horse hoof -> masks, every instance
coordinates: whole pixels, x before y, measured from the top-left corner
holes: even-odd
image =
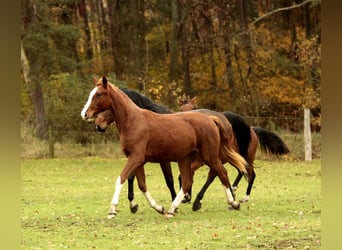
[[[191,196],[189,195],[185,195],[184,199],[180,202],[184,204],[186,203],[190,203],[191,199]]]
[[[136,204],[135,205],[130,207],[131,213],[136,213],[138,210],[139,206],[140,205]]]
[[[193,211],[197,211],[201,209],[201,203],[199,202],[194,202],[192,208]]]
[[[161,211],[159,210],[157,210],[159,213],[164,215],[166,212],[165,208],[163,207],[162,206]]]
[[[242,199],[238,201],[241,203],[249,202],[248,201],[248,199]]]
[[[173,218],[175,215],[172,213],[169,212],[164,215],[166,217],[164,218],[170,219],[168,218]]]
[[[244,203],[249,201],[249,196],[246,196],[240,200],[240,203]]]
[[[107,219],[111,219],[116,217],[116,213],[110,212],[112,213],[108,213],[107,218]]]
[[[240,203],[238,201],[234,201],[230,203],[231,207],[235,209],[236,210],[240,210]]]

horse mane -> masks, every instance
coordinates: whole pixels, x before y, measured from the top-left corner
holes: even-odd
[[[120,90],[124,92],[135,104],[141,108],[146,109],[152,111],[156,113],[163,114],[169,114],[173,113],[172,111],[165,107],[154,102],[145,96],[133,90],[131,90],[124,88],[120,88]]]
[[[236,140],[236,141],[238,145],[240,154],[246,159],[247,159],[248,153],[248,149],[251,138],[250,126],[243,118],[243,117],[235,113],[228,111],[223,112],[223,113],[229,121],[231,123]]]

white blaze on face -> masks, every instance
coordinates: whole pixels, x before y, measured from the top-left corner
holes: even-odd
[[[86,120],[87,119],[86,116],[85,116],[88,109],[91,103],[93,97],[97,91],[97,87],[95,87],[90,93],[88,99],[88,100],[83,109],[81,112],[81,116],[83,120]]]

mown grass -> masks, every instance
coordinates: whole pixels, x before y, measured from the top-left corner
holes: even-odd
[[[125,163],[125,159],[115,160],[92,157],[75,159],[54,159],[22,160],[22,206],[21,210],[22,232],[22,249],[188,249],[319,249],[321,236],[321,175],[320,160],[315,160],[309,163],[279,160],[260,160],[255,162],[257,175],[250,201],[241,205],[241,211],[228,211],[221,183],[216,179],[204,197],[201,211],[193,212],[190,204],[183,204],[179,207],[177,215],[171,219],[166,219],[149,207],[136,185],[136,200],[140,206],[137,214],[131,214],[128,207],[127,194],[127,183],[123,189],[120,197],[119,212],[115,219],[107,220],[106,216],[114,188],[115,181]],[[145,168],[147,176],[147,185],[152,195],[158,203],[168,208],[172,202],[158,164],[147,164]],[[197,193],[205,180],[208,169],[204,167],[196,171],[193,193]],[[245,192],[247,182],[243,179],[237,192],[237,198],[241,198]],[[232,183],[236,175],[236,170],[226,165]],[[178,168],[174,165],[174,177],[178,176]]]

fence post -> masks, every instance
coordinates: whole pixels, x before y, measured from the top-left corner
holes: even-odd
[[[50,158],[54,158],[55,157],[54,150],[54,139],[53,137],[51,125],[49,127],[48,133],[49,137],[48,142],[49,140],[49,156]]]
[[[312,147],[311,136],[310,117],[310,109],[305,108],[304,111],[304,139],[305,157],[305,161],[311,161],[312,159]]]

